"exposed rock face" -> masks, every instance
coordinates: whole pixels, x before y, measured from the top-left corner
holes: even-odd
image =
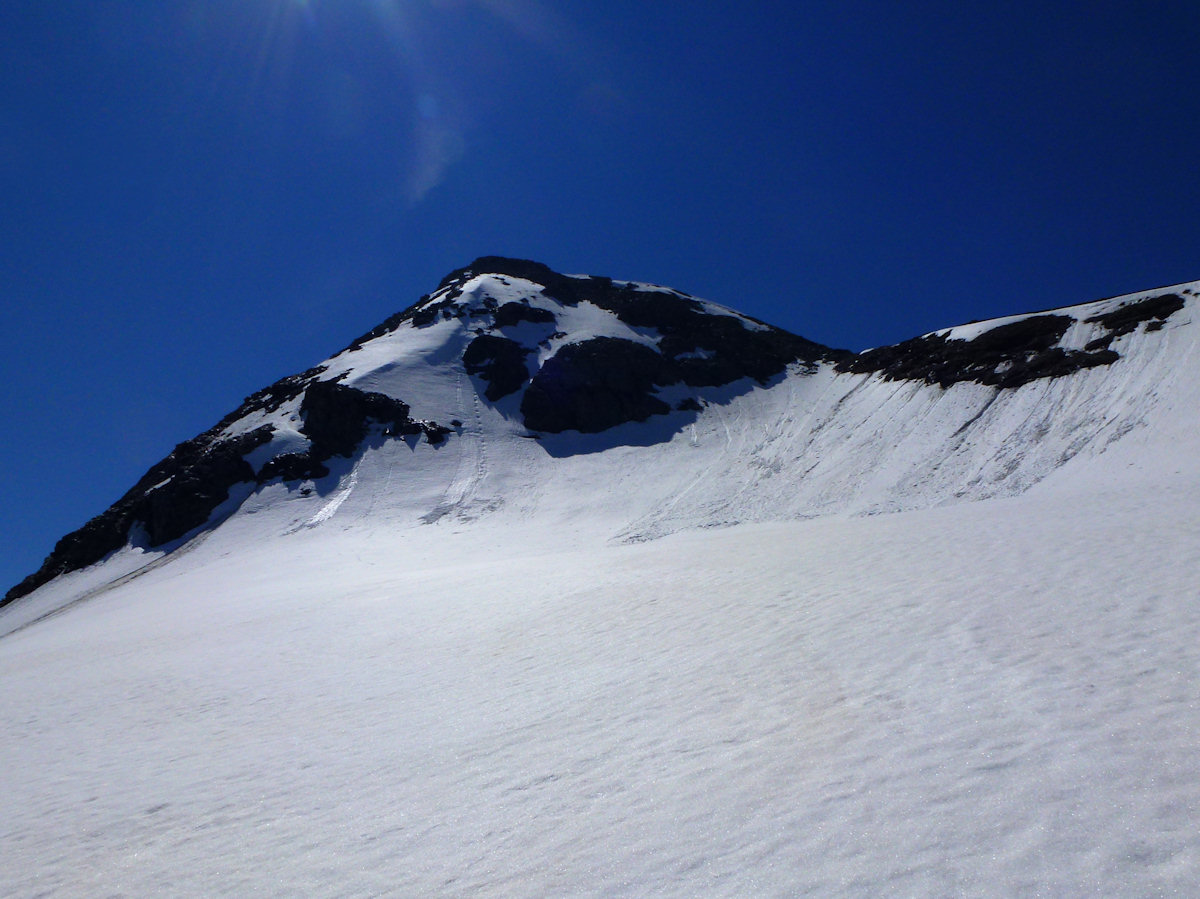
[[[555,323],[554,314],[548,310],[531,306],[521,303],[509,302],[500,306],[495,311],[493,320],[494,326],[500,328],[513,326],[522,322],[537,323]]]
[[[236,484],[256,480],[254,471],[244,456],[271,439],[272,427],[261,427],[228,439],[218,437],[227,425],[256,412],[273,412],[305,391],[326,369],[319,367],[282,379],[246,398],[240,406],[203,434],[177,445],[168,456],[156,464],[117,502],[76,531],[63,537],[40,569],[7,592],[0,606],[28,593],[57,576],[90,565],[127,543],[132,528],[140,524],[151,546],[159,546],[177,539],[205,523],[213,511],[229,497],[229,489]]]
[[[308,452],[281,454],[264,463],[255,480],[260,484],[279,478],[285,481],[320,478],[329,474],[329,469],[324,463],[334,456],[350,457],[362,441],[372,423],[383,426],[385,436],[411,436],[424,435],[432,445],[442,443],[451,430],[434,422],[416,421],[410,417],[408,404],[383,394],[363,391],[331,381],[318,381],[308,387],[299,408],[302,421],[301,432],[311,440]]]
[[[527,364],[533,349],[502,335],[483,334],[472,341],[463,357],[466,369],[489,384],[484,394],[492,402],[526,388],[519,407],[526,426],[535,431],[556,432],[570,429],[590,433],[672,411],[670,406],[655,395],[660,388],[681,384],[696,388],[721,386],[747,378],[763,383],[783,372],[789,364],[841,359],[851,356],[748,318],[716,313],[694,298],[669,289],[615,282],[607,277],[562,275],[537,262],[486,256],[442,279],[437,299],[414,311],[414,325],[461,315],[493,331],[527,323],[556,326],[556,316],[548,309],[510,301],[501,305],[484,298],[482,308],[468,314],[456,303],[466,283],[483,273],[526,280],[540,287],[542,294],[565,308],[589,303],[609,312],[628,327],[655,335],[656,347],[614,337],[595,338],[561,347],[530,377]]]
[[[205,523],[215,508],[229,498],[230,488],[236,484],[254,480],[254,471],[244,458],[247,453],[270,440],[271,429],[264,427],[226,440],[214,441],[194,454],[186,453],[174,460],[173,471],[165,485],[149,489],[132,503],[133,518],[143,524],[150,546],[157,546],[179,538]]]
[[[666,359],[658,352],[644,345],[618,338],[598,337],[579,344],[569,345],[547,360],[527,388],[520,407],[526,426],[535,431],[559,432],[572,429],[585,433],[596,433],[630,421],[644,421],[652,415],[669,413],[670,407],[652,394],[656,386],[672,382],[675,377]]]
[[[1147,330],[1158,330],[1172,314],[1184,308],[1184,299],[1173,292],[1124,305],[1109,313],[1089,318],[1087,322],[1100,324],[1110,332],[1106,337],[1100,338],[1092,343],[1106,346],[1114,337],[1133,332],[1141,322],[1147,322]]]
[[[386,427],[391,434],[419,434],[422,428],[409,417],[409,405],[380,393],[366,392],[331,381],[314,382],[306,391],[299,410],[304,422],[301,430],[311,439],[311,455],[322,461],[335,455],[350,456],[366,434],[369,422],[374,421]]]
[[[699,300],[668,288],[653,289],[628,283],[616,285],[611,278],[599,276],[575,277],[558,274],[540,263],[497,257],[484,257],[444,278],[440,287],[455,289],[479,273],[493,273],[524,279],[542,286],[544,293],[565,306],[575,306],[586,301],[611,312],[630,327],[652,329],[661,335],[659,350],[664,357],[676,359],[677,380],[693,386],[720,386],[747,376],[762,382],[781,373],[789,363],[850,357],[848,352],[835,350],[747,317],[737,318],[708,311]],[[519,304],[506,304],[495,311],[494,327],[502,327],[520,321],[553,322],[553,315],[546,310],[526,308],[521,312]],[[677,359],[688,354],[695,354],[695,358]]]
[[[526,360],[529,351],[513,340],[500,336],[486,334],[476,337],[467,347],[463,356],[464,367],[468,373],[478,376],[489,383],[484,393],[488,399],[494,402],[519,390],[529,378]],[[547,312],[548,317],[553,321],[553,315]],[[507,304],[507,306],[518,306],[518,304]]]
[[[0,606],[28,593],[57,576],[92,564],[126,544],[133,526],[141,525],[151,546],[158,546],[173,541],[206,522],[214,509],[229,497],[229,488],[240,482],[254,480],[254,471],[244,458],[245,454],[270,440],[271,429],[261,428],[224,441],[214,439],[214,430],[180,444],[164,459],[151,468],[134,487],[112,506],[78,530],[63,537],[39,570],[8,591]]]
[[[277,478],[288,480],[318,478],[330,473],[324,463],[334,455],[350,456],[366,434],[372,421],[384,426],[390,434],[413,436],[422,434],[433,444],[442,443],[451,430],[435,423],[413,421],[406,404],[382,394],[364,392],[330,381],[314,381],[321,370],[313,370],[281,381],[250,396],[238,409],[204,434],[178,445],[168,456],[150,469],[129,492],[104,512],[59,541],[40,569],[7,592],[0,606],[25,595],[57,576],[93,564],[129,542],[133,530],[140,526],[151,549],[173,542],[205,524],[237,484],[262,484]],[[254,412],[272,411],[301,395],[302,432],[311,440],[308,452],[277,455],[256,473],[245,456],[271,441],[274,429],[270,424],[230,437],[219,436],[228,424]]]
[[[880,372],[890,380],[917,379],[947,387],[963,381],[972,381],[1002,388],[1014,388],[1039,378],[1061,376],[1088,367],[1110,363],[1118,358],[1116,353],[1107,349],[1095,351],[1064,350],[1057,345],[1074,319],[1066,316],[1041,315],[999,326],[971,340],[954,339],[935,334],[915,338],[896,345],[869,350],[840,364],[838,370],[859,373]]]
[[[967,341],[938,334],[925,335],[895,345],[876,348],[839,361],[838,371],[860,373],[878,372],[890,380],[912,379],[947,387],[966,380],[1005,389],[1016,388],[1037,379],[1065,376],[1087,368],[1110,364],[1121,357],[1109,346],[1115,337],[1132,332],[1144,321],[1149,330],[1157,330],[1170,315],[1184,307],[1184,300],[1176,294],[1167,294],[1119,306],[1111,312],[1084,320],[1099,325],[1110,332],[1089,342],[1082,350],[1058,346],[1075,319],[1068,315],[1046,314],[1032,316],[992,328]]]

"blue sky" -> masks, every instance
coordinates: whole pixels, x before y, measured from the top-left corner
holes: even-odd
[[[0,6],[0,368],[6,501],[0,509],[0,591],[36,567],[58,537],[100,512],[177,443],[207,428],[254,389],[312,365],[431,288],[448,271],[486,253],[534,258],[560,270],[657,281],[727,304],[827,344],[860,349],[958,322],[1074,302],[1200,277],[1200,182],[1195,155],[1200,141],[1200,6],[1192,2],[840,2],[670,4],[605,0],[13,0]]]

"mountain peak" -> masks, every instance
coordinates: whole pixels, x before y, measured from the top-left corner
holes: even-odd
[[[284,378],[250,396],[209,430],[179,445],[110,508],[61,540],[40,569],[5,594],[2,606],[60,575],[92,564],[132,541],[148,548],[168,547],[204,527],[231,499],[278,481],[297,483],[330,478],[332,459],[353,457],[368,435],[424,442],[436,448],[460,431],[465,413],[452,407],[466,376],[484,402],[494,405],[533,436],[571,431],[592,434],[674,412],[693,417],[704,401],[695,391],[739,382],[763,384],[792,365],[841,358],[837,352],[722,307],[667,288],[603,277],[563,275],[540,263],[487,255],[445,276],[435,291],[361,336],[334,357],[304,372]]]
[[[2,606],[64,574],[92,565],[126,546],[165,553],[222,522],[254,495],[327,495],[369,453],[402,442],[430,485],[450,480],[417,518],[432,522],[487,478],[486,447],[504,443],[523,471],[542,470],[547,458],[594,454],[613,448],[674,443],[718,423],[732,454],[734,443],[724,409],[747,404],[750,422],[763,414],[756,396],[787,396],[772,433],[796,442],[785,463],[805,474],[793,485],[794,501],[773,494],[755,501],[755,509],[825,509],[830,495],[850,496],[877,476],[872,465],[917,470],[886,489],[882,507],[915,501],[914,484],[929,484],[928,470],[940,472],[925,497],[986,495],[992,478],[943,459],[962,451],[964,432],[989,427],[997,392],[1016,394],[1019,388],[1108,367],[1140,347],[1149,347],[1194,297],[1193,285],[953,328],[857,354],[826,347],[727,308],[670,288],[600,276],[563,275],[538,262],[486,255],[447,275],[434,290],[318,365],[258,390],[206,432],[180,444],[107,510],[59,541],[40,569],[4,595]],[[930,446],[895,456],[897,417],[887,404],[925,408],[953,388],[958,398],[924,422]],[[1052,440],[1005,463],[997,490],[1019,490],[1061,463],[1047,457]],[[1068,459],[1125,411],[1115,410],[1064,428],[1062,459]],[[764,436],[748,446],[755,471],[785,472],[784,460],[757,458],[770,441]],[[702,523],[728,500],[713,496],[706,506],[689,486]],[[989,439],[1022,443],[992,434],[969,445],[987,448]],[[842,474],[822,488],[821,471]],[[862,437],[853,460],[842,449]],[[741,464],[729,458],[708,471]],[[1062,403],[1083,402],[1068,390]]]
[[[489,274],[510,276],[545,285],[553,284],[566,277],[552,270],[545,264],[530,260],[498,256],[483,256],[477,258],[467,266],[455,270],[446,275],[439,284],[439,289],[463,282],[475,276]]]

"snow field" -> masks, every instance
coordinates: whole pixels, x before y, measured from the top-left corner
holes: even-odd
[[[881,895],[1187,895],[1200,887],[1200,784],[1195,492],[1094,503],[1021,497],[904,514],[737,527],[680,534],[650,543],[582,550],[475,529],[467,540],[430,527],[407,539],[317,529],[231,556],[215,535],[178,567],[165,566],[0,644],[1,712],[7,737],[0,749],[0,838],[8,849],[0,887],[6,895],[532,895]]]

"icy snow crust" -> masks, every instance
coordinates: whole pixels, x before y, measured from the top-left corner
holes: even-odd
[[[1200,368],[1191,285],[1180,285],[1188,304],[1158,328],[1116,335],[1117,362],[1005,391],[970,382],[948,387],[800,365],[772,383],[682,390],[704,407],[594,434],[527,434],[509,397],[491,404],[458,360],[473,335],[457,318],[399,328],[329,360],[321,378],[404,400],[415,418],[460,423],[443,445],[370,433],[356,458],[331,460],[328,478],[247,488],[220,510],[226,521],[168,555],[129,547],[0,611],[0,840],[6,848],[3,895],[800,895],[1188,895],[1200,892],[1200,602]],[[647,342],[656,338],[579,304],[572,321],[531,282],[481,275],[458,298],[553,306],[557,331],[526,321],[503,330],[541,353],[596,334]],[[230,425],[231,435],[275,424],[274,442],[255,450],[255,466],[298,440],[298,399]],[[1055,311],[1075,319],[1062,340],[1080,348],[1104,333],[1092,319],[1137,296]]]

